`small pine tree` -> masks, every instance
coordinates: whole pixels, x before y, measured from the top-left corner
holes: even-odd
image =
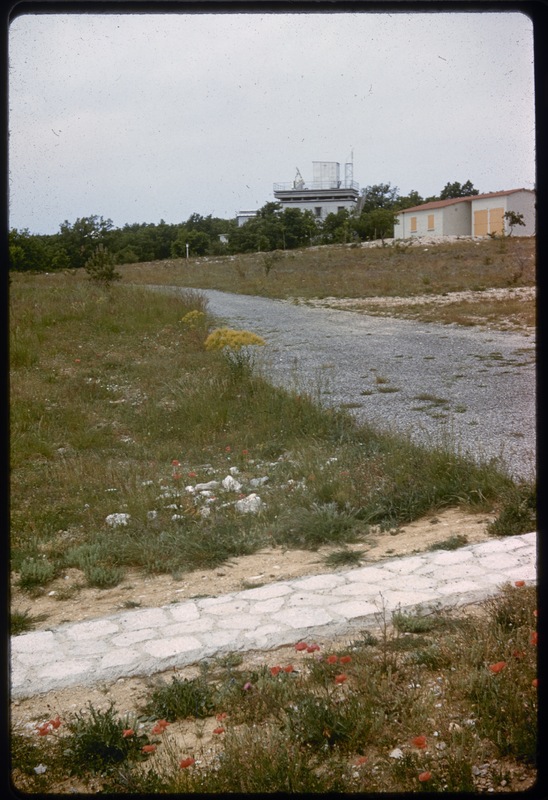
[[[85,268],[91,280],[102,285],[107,286],[116,281],[121,279],[121,274],[116,271],[114,257],[103,244],[99,244],[85,264]]]

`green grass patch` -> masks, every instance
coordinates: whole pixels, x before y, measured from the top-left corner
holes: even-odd
[[[171,294],[118,283],[106,289],[75,275],[15,275],[10,288],[10,321],[13,350],[10,377],[11,437],[11,565],[21,588],[30,593],[42,590],[68,566],[83,570],[88,585],[105,588],[118,584],[128,569],[149,573],[181,574],[199,568],[212,567],[265,546],[308,548],[362,541],[373,523],[386,530],[441,508],[461,505],[486,510],[502,504],[515,491],[512,479],[490,464],[476,464],[454,453],[450,447],[426,448],[412,443],[410,438],[358,425],[346,409],[323,409],[311,394],[274,387],[255,369],[253,344],[233,350],[207,350],[205,342],[218,321],[209,316],[205,298],[193,289]],[[32,342],[33,359],[22,358],[16,342]]]

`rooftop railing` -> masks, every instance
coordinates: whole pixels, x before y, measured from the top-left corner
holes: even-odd
[[[307,191],[330,190],[346,190],[350,189],[355,191],[359,191],[359,184],[354,181],[332,181],[308,182],[307,181],[301,182],[297,181],[284,183],[274,183],[273,188],[274,191]]]

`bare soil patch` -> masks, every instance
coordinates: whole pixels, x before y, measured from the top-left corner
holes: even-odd
[[[355,298],[341,298],[335,297],[315,298],[297,301],[315,307],[322,307],[380,316],[400,316],[445,324],[453,322],[501,330],[517,331],[530,336],[534,331],[536,287],[521,287],[495,288],[475,291],[471,290],[446,292],[442,294],[425,294],[409,296],[390,296]]]

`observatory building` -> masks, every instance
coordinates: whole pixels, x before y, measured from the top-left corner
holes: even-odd
[[[273,189],[274,198],[285,208],[298,208],[302,210],[310,210],[318,220],[322,221],[329,213],[336,213],[341,210],[353,211],[357,206],[359,195],[359,186],[353,179],[353,162],[347,162],[344,166],[344,177],[341,177],[340,162],[314,161],[312,180],[305,181],[297,167],[295,179],[292,183],[275,183]]]

